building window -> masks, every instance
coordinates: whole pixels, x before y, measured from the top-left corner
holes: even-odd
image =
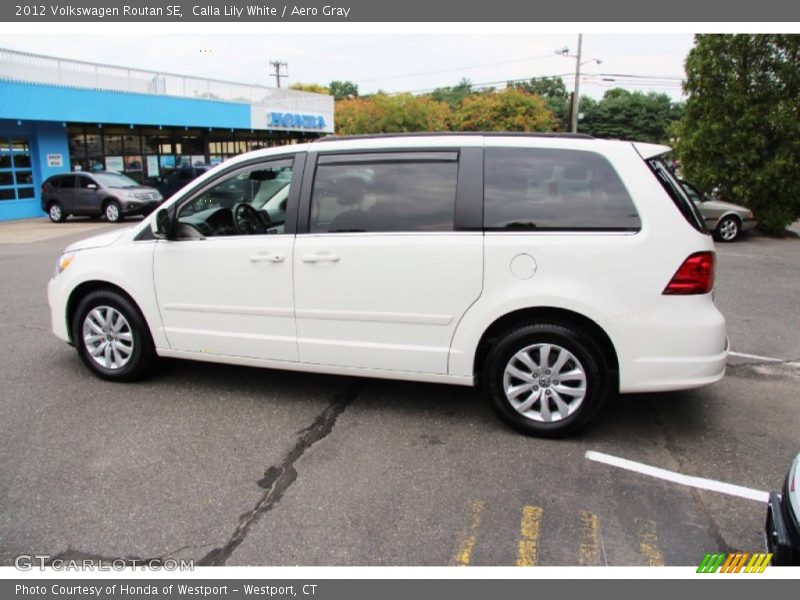
[[[35,197],[33,174],[31,167],[31,154],[28,140],[24,138],[0,138],[0,201],[5,200],[27,199]]]

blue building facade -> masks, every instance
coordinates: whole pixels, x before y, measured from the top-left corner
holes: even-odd
[[[43,216],[40,200],[41,184],[52,175],[77,170],[108,170],[121,172],[143,183],[157,183],[181,166],[196,164],[216,164],[231,156],[254,149],[306,141],[333,131],[333,99],[328,96],[209,80],[205,80],[76,62],[75,72],[65,71],[61,59],[56,84],[55,70],[27,71],[14,64],[32,55],[0,50],[0,221]],[[87,82],[85,72],[94,65],[95,81]],[[101,68],[118,70],[112,75],[99,75]],[[221,98],[238,94],[229,101]],[[56,61],[47,57],[35,58]]]

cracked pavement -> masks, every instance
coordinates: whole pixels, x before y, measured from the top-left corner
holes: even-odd
[[[165,360],[155,376],[138,384],[110,384],[90,376],[74,352],[51,335],[44,291],[58,253],[67,244],[88,234],[81,227],[56,238],[0,245],[0,438],[0,564],[9,565],[20,552],[103,561],[116,559],[183,558],[209,565],[452,565],[466,534],[471,565],[515,565],[521,542],[532,543],[521,524],[524,507],[538,507],[534,556],[543,565],[596,564],[633,565],[660,560],[667,564],[696,564],[709,550],[761,551],[765,507],[757,502],[681,486],[585,460],[585,451],[593,450],[684,473],[764,490],[777,489],[800,442],[796,431],[800,412],[800,330],[797,326],[800,283],[800,240],[751,236],[739,243],[720,246],[716,301],[727,318],[734,351],[783,359],[783,364],[731,357],[727,378],[708,388],[680,393],[625,396],[609,404],[592,428],[574,439],[554,441],[523,438],[502,425],[474,391],[467,388],[304,374]],[[599,545],[595,552],[583,552],[581,539]]]

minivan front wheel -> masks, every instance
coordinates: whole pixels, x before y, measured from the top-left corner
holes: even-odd
[[[121,221],[123,217],[122,215],[121,208],[118,202],[113,200],[107,202],[104,207],[104,214],[107,220],[107,221],[115,223]]]
[[[573,433],[588,423],[596,414],[610,393],[609,367],[603,353],[593,339],[572,326],[552,323],[535,323],[512,330],[497,341],[488,353],[482,377],[484,392],[498,415],[514,429],[528,435],[544,437],[561,437]]]
[[[143,317],[131,301],[124,296],[112,290],[100,290],[91,293],[81,300],[76,309],[72,324],[72,337],[80,357],[86,366],[96,374],[105,379],[115,381],[130,381],[140,378],[149,372],[153,365],[156,357],[153,342]]]

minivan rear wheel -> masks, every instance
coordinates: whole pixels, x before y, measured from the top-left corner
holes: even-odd
[[[104,206],[104,214],[108,222],[120,222],[123,218],[121,208],[118,202],[112,200],[107,202]]]
[[[592,338],[573,326],[553,323],[531,323],[508,332],[494,344],[487,355],[482,380],[484,393],[501,419],[517,431],[529,435],[543,437],[561,437],[574,433],[589,422],[607,399],[611,390],[608,363],[601,349]]]
[[[72,338],[81,359],[88,368],[102,378],[113,381],[133,381],[146,375],[152,368],[156,359],[154,345],[148,328],[139,310],[128,298],[112,290],[99,290],[90,293],[80,301],[75,311],[71,326]]]
[[[53,202],[49,203],[48,210],[48,216],[52,222],[63,222],[66,218],[62,205],[58,202]]]

